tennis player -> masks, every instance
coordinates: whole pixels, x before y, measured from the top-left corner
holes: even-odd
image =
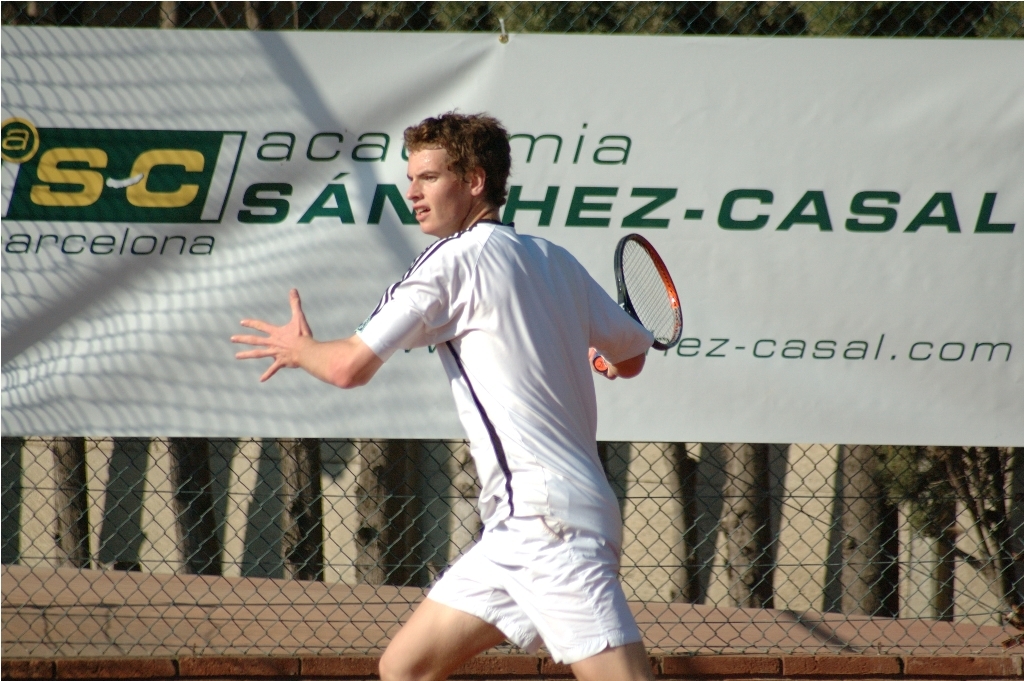
[[[364,385],[396,350],[435,344],[452,388],[459,415],[468,436],[481,487],[479,504],[484,530],[478,543],[446,572],[387,647],[379,666],[384,681],[442,680],[472,656],[507,639],[531,653],[544,643],[555,661],[570,664],[578,680],[626,681],[654,678],[640,636],[618,580],[622,525],[618,504],[600,464],[595,441],[597,416],[591,361],[597,351],[608,361],[607,378],[636,376],[654,337],[624,312],[566,250],[540,238],[523,236],[498,220],[511,164],[508,134],[498,121],[488,116],[447,113],[407,129],[409,198],[422,231],[438,238],[386,292],[374,311],[352,337],[326,342],[314,341],[296,290],[290,292],[292,319],[281,327],[252,319],[241,324],[267,334],[233,336],[232,341],[258,347],[237,353],[237,359],[273,358],[261,381],[283,368],[299,368],[342,389]]]

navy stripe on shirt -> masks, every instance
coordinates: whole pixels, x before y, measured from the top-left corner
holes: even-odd
[[[435,253],[445,244],[460,237],[477,225],[489,222],[496,224],[501,224],[493,221],[481,220],[465,230],[461,230],[430,245],[417,257],[401,279],[387,289],[377,305],[367,318],[358,326],[359,331],[382,309],[384,305],[392,299],[397,288],[431,256]]]
[[[465,380],[471,396],[490,438],[498,463],[505,477],[505,487],[508,496],[509,512],[509,517],[514,516],[514,508],[511,471],[500,439],[493,424],[490,420],[476,394],[463,365],[451,342],[444,343],[454,359],[462,377]]]

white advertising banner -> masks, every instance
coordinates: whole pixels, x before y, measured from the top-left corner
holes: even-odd
[[[365,388],[344,392],[289,370],[260,385],[261,362],[237,362],[229,339],[245,316],[286,322],[288,288],[297,287],[317,337],[347,337],[429,241],[408,214],[402,135],[404,127],[446,110],[487,111],[502,120],[512,135],[513,171],[505,221],[567,247],[613,295],[612,253],[620,236],[640,231],[660,250],[680,289],[686,323],[680,345],[649,356],[645,372],[633,381],[598,381],[601,439],[646,441],[821,442],[880,444],[1024,445],[1024,74],[1021,41],[963,41],[514,35],[504,44],[495,35],[53,29],[2,27],[3,209],[2,234],[3,434],[462,438],[445,375],[430,347],[397,354]]]

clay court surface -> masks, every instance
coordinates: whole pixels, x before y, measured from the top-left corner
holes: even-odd
[[[6,566],[2,570],[3,654],[4,658],[117,657],[196,655],[269,655],[378,654],[424,594],[424,589],[362,586],[256,578],[231,578]],[[694,654],[821,654],[1006,656],[1001,642],[1018,632],[1009,627],[840,615],[648,602],[632,604],[653,655]]]

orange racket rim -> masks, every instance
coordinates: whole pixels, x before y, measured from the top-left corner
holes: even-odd
[[[683,324],[680,301],[676,287],[665,263],[653,245],[644,237],[638,234],[630,234],[623,238],[617,251],[618,259],[617,269],[621,272],[621,255],[626,243],[632,241],[641,247],[648,255],[665,288],[670,306],[675,313],[675,321],[673,331],[667,343],[655,340],[653,347],[659,350],[668,350],[680,340]],[[624,292],[624,287],[619,292]]]

